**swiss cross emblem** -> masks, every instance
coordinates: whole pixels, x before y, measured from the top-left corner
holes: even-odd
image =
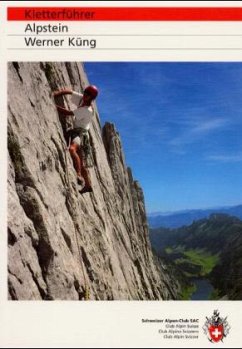
[[[218,342],[223,338],[224,328],[223,330],[223,326],[222,324],[217,326],[212,325],[208,328],[209,334],[211,338],[212,341],[214,342]]]
[[[227,321],[227,317],[225,318],[220,317],[218,310],[215,310],[211,318],[206,317],[206,321],[203,327],[204,332],[207,336],[209,341],[212,342],[216,343],[223,340],[228,334],[230,329],[230,327]]]

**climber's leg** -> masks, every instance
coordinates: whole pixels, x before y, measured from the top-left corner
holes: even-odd
[[[92,188],[90,179],[87,169],[85,167],[82,154],[81,149],[79,149],[79,156],[81,164],[81,174],[85,181],[85,187],[82,189],[86,191],[84,192],[90,191],[88,192],[92,191]]]
[[[81,173],[81,160],[79,156],[78,151],[80,146],[76,143],[72,142],[69,148],[70,153],[73,161],[74,167],[77,173],[77,177],[78,183],[84,185],[85,183]]]

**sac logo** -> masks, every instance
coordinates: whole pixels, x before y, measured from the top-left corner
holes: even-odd
[[[207,336],[209,341],[215,343],[217,343],[221,341],[223,342],[223,340],[229,333],[231,327],[230,326],[227,321],[227,317],[223,318],[219,316],[219,314],[218,310],[214,310],[213,314],[211,318],[206,317],[206,321],[203,327],[204,332]]]

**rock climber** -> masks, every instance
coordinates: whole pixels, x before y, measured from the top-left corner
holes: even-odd
[[[81,194],[88,192],[93,192],[91,182],[84,164],[81,148],[83,144],[83,139],[84,135],[88,133],[94,114],[94,110],[92,106],[92,103],[98,95],[98,91],[97,87],[93,85],[88,85],[84,90],[83,94],[74,91],[70,89],[65,89],[56,91],[53,93],[54,97],[57,97],[65,95],[72,95],[71,102],[76,105],[76,109],[72,111],[62,107],[58,105],[56,105],[59,112],[66,116],[73,116],[73,129],[68,132],[70,137],[71,141],[69,149],[77,175],[77,182],[83,187],[80,191]]]

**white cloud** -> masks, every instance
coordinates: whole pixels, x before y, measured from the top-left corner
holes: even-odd
[[[215,118],[217,119],[212,119],[203,121],[191,129],[191,133],[197,134],[201,134],[208,133],[215,130],[223,128],[228,125],[229,121],[228,119],[220,118]]]
[[[181,123],[181,130],[180,134],[169,141],[168,144],[172,147],[177,147],[181,149],[183,146],[188,145],[201,140],[202,137],[211,133],[211,132],[218,131],[223,129],[229,125],[229,119],[223,118],[214,118],[202,120],[194,117],[190,117],[190,122],[188,118],[184,121],[183,126]]]
[[[239,154],[225,154],[209,155],[207,158],[208,161],[214,162],[229,163],[242,162],[242,153],[237,153]]]

